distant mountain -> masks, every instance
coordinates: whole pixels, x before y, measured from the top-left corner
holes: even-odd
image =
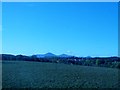
[[[46,57],[55,57],[56,55],[52,53],[51,54],[50,52],[43,55]]]
[[[73,57],[71,55],[63,54],[59,55],[57,56],[59,57]]]
[[[37,58],[44,58],[45,57],[44,54],[39,54],[35,55]]]
[[[55,55],[55,54],[48,52],[50,53],[43,54],[39,54],[35,55],[39,58],[50,57],[73,57],[71,55],[63,54],[59,55]]]
[[[41,58],[48,57],[56,57],[56,55],[52,53],[48,52],[50,53],[42,54],[38,54],[36,55],[39,59],[40,58],[43,57]]]

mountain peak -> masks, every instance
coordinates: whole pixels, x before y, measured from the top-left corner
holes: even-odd
[[[46,57],[71,57],[71,55],[64,54],[58,55],[56,55],[50,52],[49,52],[45,54],[37,54],[37,56],[38,58],[43,57],[43,58]]]
[[[60,54],[62,55],[59,55],[59,57],[71,57],[71,55],[64,54]]]
[[[43,55],[45,55],[45,57],[57,56],[54,54],[49,52]]]

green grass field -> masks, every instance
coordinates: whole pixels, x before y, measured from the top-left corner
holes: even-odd
[[[83,66],[77,65],[72,65],[53,63],[36,62],[18,61],[4,61],[2,64],[2,82],[3,88],[116,88],[120,86],[120,82],[118,82],[118,78],[120,71],[119,69],[112,68],[98,67]]]

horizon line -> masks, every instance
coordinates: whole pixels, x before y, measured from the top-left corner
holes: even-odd
[[[101,56],[94,56],[90,55],[92,56],[88,55],[81,56],[79,55],[74,55],[66,54],[67,55],[78,57],[120,57],[119,55],[115,55],[103,56],[99,55]],[[18,56],[17,55],[29,56],[36,55],[41,55],[48,54],[46,53],[42,54],[44,53],[36,54],[29,54],[31,55],[25,54],[17,54],[5,53],[0,53],[0,55],[5,54],[9,55],[7,54],[12,55]],[[56,54],[49,52],[47,52],[53,54],[57,56],[60,55],[65,54],[65,53],[60,54]]]

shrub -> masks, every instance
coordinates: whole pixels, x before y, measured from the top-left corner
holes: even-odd
[[[116,64],[116,68],[119,68],[120,70],[120,62],[117,62]]]

